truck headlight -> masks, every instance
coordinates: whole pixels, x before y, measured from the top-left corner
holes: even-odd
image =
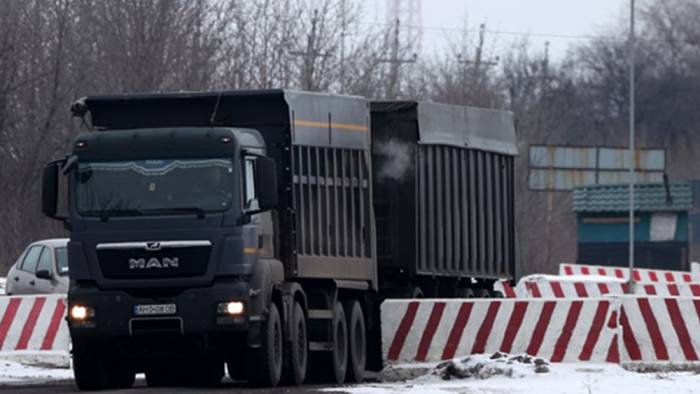
[[[72,306],[71,305],[70,314],[70,319],[77,321],[83,321],[95,316],[94,308],[87,306],[77,304]]]
[[[234,316],[238,316],[243,314],[245,310],[243,302],[239,301],[231,301],[229,302],[219,303],[217,307],[218,314],[223,315]]]

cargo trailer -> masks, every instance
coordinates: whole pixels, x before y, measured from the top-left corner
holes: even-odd
[[[495,279],[513,279],[516,268],[514,210],[514,158],[517,153],[513,116],[511,112],[414,101],[371,102],[374,201],[377,229],[377,255],[381,288],[388,294],[404,294],[442,297],[486,295]]]

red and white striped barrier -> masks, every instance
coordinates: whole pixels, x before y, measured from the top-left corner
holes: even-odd
[[[699,361],[700,349],[700,299],[679,298],[643,297],[621,297],[620,326],[621,330],[620,357],[622,362],[661,362],[686,363]]]
[[[569,361],[618,362],[617,333],[617,323],[618,299],[589,299],[576,300],[506,299],[499,300],[489,299],[446,300],[438,299],[412,300],[386,300],[381,307],[382,344],[384,359],[390,362],[427,362],[443,360],[466,355],[500,351],[510,353],[524,353],[548,359],[554,362]]]
[[[24,351],[68,351],[70,342],[67,324],[65,320],[66,303],[64,295],[34,295],[30,296],[20,296],[0,297],[0,353]]]
[[[596,297],[610,295],[627,295],[628,284],[622,279],[600,276],[576,276],[531,275],[521,278],[515,289],[510,291],[511,297],[524,298],[577,298]],[[700,283],[660,283],[635,283],[633,295],[679,296],[684,297],[700,297]]]
[[[653,269],[633,269],[633,281],[640,282],[663,283],[685,283],[700,282],[700,274],[697,263],[693,263],[691,272]],[[629,280],[629,269],[621,267],[600,266],[581,264],[572,264],[564,263],[559,265],[559,274],[566,276],[603,276],[612,277],[625,280]]]

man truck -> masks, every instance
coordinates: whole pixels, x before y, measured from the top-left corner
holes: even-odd
[[[262,91],[95,96],[76,101],[70,110],[89,129],[75,137],[70,155],[44,166],[42,208],[46,216],[62,221],[70,233],[68,315],[75,380],[80,390],[131,387],[136,373],[144,372],[149,386],[219,384],[226,368],[231,378],[265,386],[303,383],[308,374],[336,383],[363,381],[365,370],[381,368],[379,305],[385,297],[453,297],[488,296],[494,280],[514,278],[516,270],[513,180],[516,145],[512,113],[421,102],[371,102],[361,97],[274,90]]]

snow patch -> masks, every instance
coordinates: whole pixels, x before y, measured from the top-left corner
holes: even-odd
[[[480,355],[469,356],[464,358],[446,361],[438,364],[431,374],[439,377],[443,380],[462,379],[488,379],[497,376],[501,376],[511,378],[521,378],[536,373],[544,373],[549,372],[549,362],[541,358],[537,358],[527,355],[519,355],[513,356],[506,354],[497,352],[490,356]]]
[[[546,360],[528,356],[509,355],[501,353],[490,355],[479,355],[455,359],[440,363],[403,364],[387,366],[380,376],[384,382],[327,389],[323,391],[356,394],[394,394],[398,393],[419,394],[504,394],[508,393],[519,394],[533,393],[542,394],[577,394],[581,393],[610,394],[692,393],[700,392],[700,374],[685,372],[644,373],[629,371],[616,364],[578,363],[563,363],[549,364]],[[404,378],[389,382],[387,376]]]
[[[0,359],[0,384],[34,384],[51,382],[73,380],[73,370],[66,368],[47,368],[39,366],[26,365],[18,362]]]

